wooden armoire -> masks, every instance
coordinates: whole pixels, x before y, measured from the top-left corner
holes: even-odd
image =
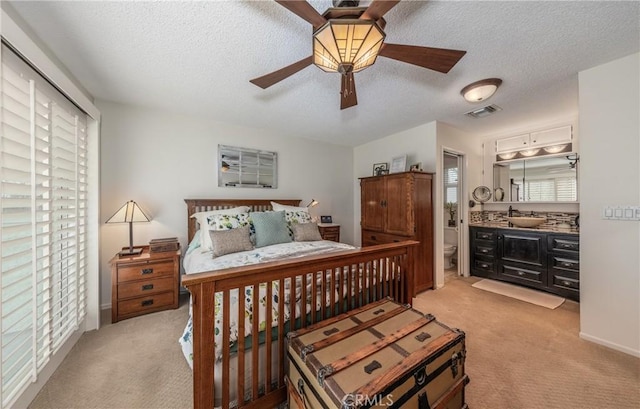
[[[429,289],[433,288],[434,257],[433,200],[433,174],[422,172],[403,172],[388,175],[360,178],[361,194],[361,215],[362,247],[408,240],[420,241],[420,245],[415,253],[415,261],[414,294]]]

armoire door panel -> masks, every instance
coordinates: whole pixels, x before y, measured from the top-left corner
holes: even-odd
[[[413,179],[410,174],[399,174],[397,175],[391,175],[386,178],[386,187],[387,193],[386,206],[386,226],[385,231],[391,234],[403,235],[408,237],[413,236],[415,232],[415,228],[413,206]]]
[[[384,178],[376,178],[374,179],[365,179],[361,180],[361,228],[376,231],[384,231],[385,225],[385,217],[386,211],[384,206],[386,198],[386,190],[385,188],[386,182]]]

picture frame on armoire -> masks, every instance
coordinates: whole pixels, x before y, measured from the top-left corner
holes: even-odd
[[[390,173],[397,173],[404,172],[406,171],[407,155],[403,155],[403,156],[394,157],[392,160],[390,169]]]
[[[388,163],[384,162],[386,163],[375,163],[373,166],[373,176],[380,176],[388,173]]]

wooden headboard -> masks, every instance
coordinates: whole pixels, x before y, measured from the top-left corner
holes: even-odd
[[[194,213],[206,211],[226,209],[241,206],[247,206],[251,208],[251,211],[263,211],[272,210],[271,201],[290,206],[299,206],[301,199],[211,199],[184,199],[187,205],[188,239],[188,244],[192,240],[198,228],[196,219],[191,217]]]

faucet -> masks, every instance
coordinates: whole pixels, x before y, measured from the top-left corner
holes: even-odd
[[[518,210],[516,209],[512,209],[514,208],[510,205],[508,209],[508,217],[512,217],[513,215],[513,211],[518,212]],[[513,227],[513,224],[510,222],[508,222],[508,227]]]

